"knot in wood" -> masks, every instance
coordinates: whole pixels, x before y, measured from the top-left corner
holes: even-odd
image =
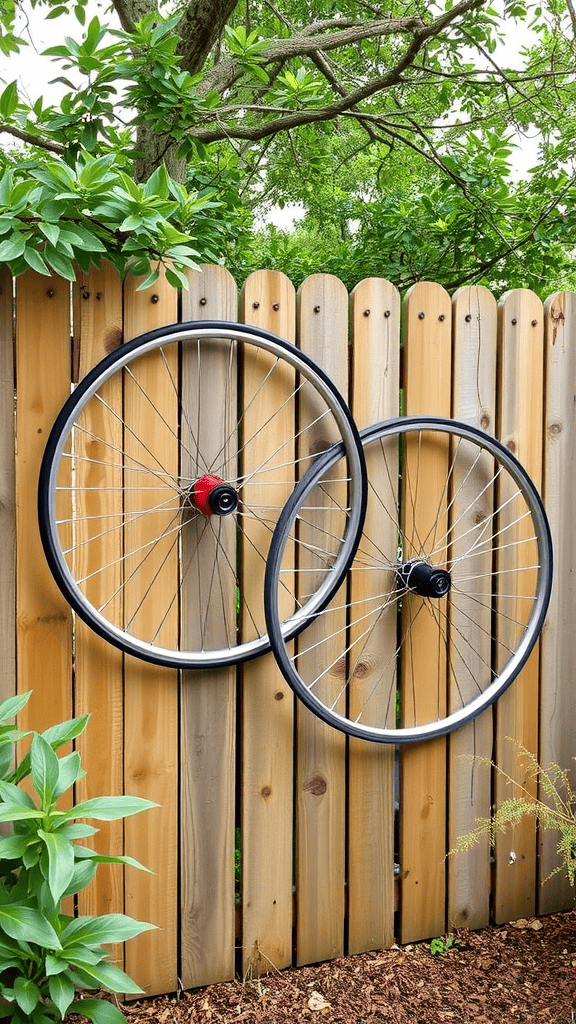
[[[327,790],[327,781],[321,776],[319,775],[306,782],[303,788],[307,792],[311,793],[312,796],[320,796],[325,794]]]

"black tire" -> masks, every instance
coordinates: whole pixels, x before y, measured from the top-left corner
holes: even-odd
[[[95,632],[125,652],[155,664],[185,668],[205,668],[243,661],[269,650],[263,604],[263,578],[269,542],[281,508],[314,456],[305,449],[311,437],[318,444],[314,423],[321,419],[324,448],[341,441],[340,467],[350,494],[340,511],[344,521],[335,558],[334,584],[351,559],[364,516],[366,480],[362,444],[346,403],[324,372],[296,347],[262,329],[221,321],[201,321],[171,325],[140,336],[111,352],[79,383],[59,414],[48,439],[39,478],[38,515],[44,552],[56,581],[72,608]],[[243,405],[242,391],[250,368],[260,382]],[[269,417],[249,427],[271,394]],[[310,595],[310,611],[327,600],[327,591]],[[301,623],[298,617],[284,623],[285,636],[294,635]],[[165,408],[151,396],[157,388]]]
[[[350,568],[335,597],[289,650],[283,637],[278,616],[278,584],[295,530],[301,535],[318,486],[313,466],[296,488],[278,520],[271,545],[265,577],[265,597],[268,631],[280,669],[299,699],[324,722],[354,737],[385,743],[415,742],[446,734],[474,718],[500,696],[518,675],[536,642],[546,614],[552,583],[552,545],[546,515],[536,488],[516,458],[500,442],[470,425],[432,417],[409,417],[376,424],[360,432],[368,465],[368,505],[363,533]],[[298,582],[292,600],[298,606]]]

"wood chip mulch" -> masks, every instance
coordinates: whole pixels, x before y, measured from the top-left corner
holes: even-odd
[[[516,1024],[522,1022],[549,1024],[576,1024],[576,910],[475,932],[461,931],[454,933],[455,942],[446,952],[432,956],[429,943],[420,943],[272,973],[256,980],[223,983],[175,995],[140,1000],[122,1007],[130,1024],[234,1024],[241,1021],[250,1024],[375,1024],[382,1021],[397,1024]]]

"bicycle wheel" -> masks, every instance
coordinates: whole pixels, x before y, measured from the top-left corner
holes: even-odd
[[[289,650],[279,629],[278,594],[286,592],[286,580],[297,579],[292,592],[293,614],[305,614],[309,575],[301,575],[294,566],[292,543],[297,537],[300,561],[304,550],[315,564],[314,588],[323,571],[318,558],[322,540],[310,511],[322,486],[313,466],[299,484],[279,518],[270,549],[265,582],[267,624],[274,651],[285,678],[305,705],[325,722],[355,737],[390,743],[418,741],[448,733],[474,718],[503,693],[520,671],[536,641],[546,613],[552,581],[552,547],[546,516],[536,489],[516,458],[499,442],[475,428],[462,423],[430,417],[412,417],[377,424],[361,431],[368,471],[368,501],[364,529],[351,567],[334,597]]]
[[[40,530],[46,556],[58,585],[75,611],[102,637],[126,652],[156,664],[192,668],[231,664],[269,650],[263,603],[264,570],[271,534],[286,500],[317,454],[337,441],[342,445],[338,473],[345,492],[339,513],[343,524],[334,548],[334,581],[346,567],[361,529],[365,502],[365,471],[362,445],[345,401],[321,369],[289,343],[259,328],[208,320],[171,325],[136,338],[109,354],[81,381],[63,407],[50,435],[41,467],[38,502]],[[288,617],[282,629],[288,638],[300,625]],[[326,591],[311,596],[310,611],[326,599]]]

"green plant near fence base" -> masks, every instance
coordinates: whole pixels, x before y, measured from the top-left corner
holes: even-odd
[[[109,960],[104,944],[122,942],[155,926],[118,914],[72,917],[63,913],[63,899],[87,887],[101,862],[115,862],[142,868],[133,858],[105,856],[77,843],[99,831],[83,819],[112,820],[128,816],[155,805],[147,800],[126,796],[92,798],[65,810],[58,809],[59,800],[84,774],[77,751],[60,757],[55,751],[83,733],[89,716],[71,720],[40,733],[22,733],[11,721],[29,700],[29,692],[0,703],[0,822],[12,824],[13,834],[0,836],[0,1016],[16,1024],[47,1024],[64,1019],[71,1012],[80,1013],[98,1024],[123,1024],[125,1017],[112,1003],[100,998],[76,998],[79,993],[103,989],[116,993],[137,994],[142,991],[129,977]],[[14,768],[16,746],[24,739],[30,742],[29,749]],[[28,776],[31,780],[34,798],[19,785]]]
[[[576,792],[573,788],[566,770],[552,762],[546,770],[539,764],[536,758],[523,745],[516,743],[519,754],[523,758],[529,779],[537,783],[542,798],[534,797],[525,786],[521,786],[499,767],[488,759],[480,758],[474,759],[493,768],[511,785],[519,791],[519,795],[510,797],[497,807],[490,818],[478,818],[476,828],[460,837],[448,855],[465,852],[475,846],[482,837],[488,836],[492,848],[495,844],[496,832],[505,832],[508,826],[517,824],[527,815],[533,817],[541,829],[550,829],[559,832],[557,848],[560,863],[543,881],[564,870],[572,887],[576,886]]]

